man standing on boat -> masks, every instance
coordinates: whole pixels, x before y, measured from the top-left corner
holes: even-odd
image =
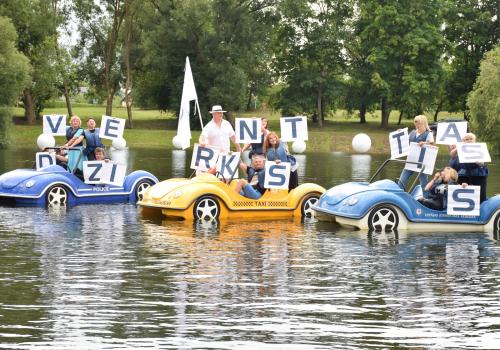
[[[218,148],[223,153],[230,153],[230,140],[234,143],[238,152],[241,152],[240,144],[236,142],[235,132],[232,126],[228,121],[223,119],[223,114],[225,112],[220,105],[214,105],[210,112],[212,115],[212,120],[204,126],[198,142],[200,146],[208,146]]]

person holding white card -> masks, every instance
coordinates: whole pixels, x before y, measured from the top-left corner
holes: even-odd
[[[460,163],[457,150],[456,145],[451,145],[449,148],[449,152],[451,157],[448,165],[458,172],[458,184],[466,183],[472,185],[480,186],[480,203],[486,201],[487,179],[489,172],[486,164],[482,162],[468,163]],[[476,143],[476,136],[472,133],[466,133],[462,140],[465,143]]]
[[[235,132],[232,126],[228,121],[223,119],[223,113],[225,112],[220,105],[214,105],[210,112],[212,115],[212,120],[208,123],[207,123],[203,129],[199,139],[199,145],[203,147],[208,146],[218,148],[221,153],[230,153],[230,140],[234,143],[238,152],[241,152],[241,146],[236,141]]]
[[[264,186],[265,174],[265,159],[263,155],[255,155],[252,159],[252,166],[248,166],[244,163],[240,161],[240,169],[245,172],[246,172],[248,180],[240,179],[235,189],[236,192],[248,198],[255,199],[259,199],[263,195],[266,190]]]
[[[444,210],[447,206],[447,190],[448,185],[453,185],[457,183],[458,175],[454,169],[450,167],[446,167],[441,171],[436,173],[431,181],[427,185],[425,189],[429,193],[428,198],[419,198],[418,201],[428,208],[436,210]],[[463,187],[465,187],[468,185],[464,182]]]
[[[295,157],[289,154],[285,143],[281,142],[278,136],[275,132],[270,132],[264,144],[264,151],[267,160],[279,162],[288,162],[291,164],[291,168],[289,186],[289,190],[295,189],[298,185],[298,180],[297,165]]]
[[[75,115],[70,118],[70,126],[66,130],[66,136],[67,142],[60,148],[63,149],[75,148],[78,150],[72,151],[68,151],[67,159],[67,164],[69,172],[74,172],[75,168],[82,172],[83,170],[83,162],[86,158],[79,150],[84,148],[82,144],[84,137],[83,133],[84,131],[81,127],[81,119]]]
[[[419,115],[414,118],[415,129],[410,132],[409,137],[409,142],[419,143],[417,144],[422,147],[427,144],[434,144],[434,139],[433,134],[429,127],[427,119],[425,115]],[[399,179],[399,184],[401,188],[405,189],[408,182],[413,172],[413,171],[407,169],[403,169]],[[428,176],[422,172],[419,177],[419,181],[423,192],[425,197],[427,193],[425,189],[428,182]]]
[[[249,155],[250,161],[254,155],[259,154],[264,154],[263,147],[266,138],[270,131],[267,129],[268,123],[268,119],[266,118],[261,118],[261,142],[259,143],[253,143],[245,144],[241,151],[242,152],[243,152],[247,149],[251,148]]]

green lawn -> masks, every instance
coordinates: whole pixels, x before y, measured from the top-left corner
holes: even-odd
[[[412,127],[412,119],[403,119],[403,125],[397,127],[398,111],[390,114],[390,127],[386,129],[380,129],[380,113],[374,113],[368,116],[366,124],[360,124],[355,116],[348,118],[346,111],[339,111],[334,117],[326,120],[323,128],[319,128],[310,122],[308,126],[309,132],[309,139],[306,152],[312,152],[316,151],[327,152],[335,151],[348,152],[352,151],[351,144],[352,138],[358,133],[367,133],[372,140],[372,147],[369,153],[389,153],[388,133],[398,128],[407,126]],[[125,129],[125,138],[129,147],[134,148],[172,148],[172,139],[176,133],[177,124],[175,114],[161,112],[157,110],[148,110],[134,109],[133,114],[134,129]],[[24,125],[23,108],[14,108],[14,124],[11,129],[11,143],[15,145],[36,146],[36,139],[42,131],[42,123],[41,118],[33,125]],[[96,119],[99,126],[101,117],[105,112],[105,107],[92,105],[77,104],[73,106],[74,113],[82,118],[84,125],[87,118],[92,117]],[[279,113],[273,112],[257,111],[257,112],[233,114],[234,117],[246,117],[261,116],[268,117],[270,130],[279,130]],[[63,104],[58,103],[59,106],[44,109],[43,114],[68,114]],[[127,118],[126,108],[121,107],[113,107],[113,117]],[[199,138],[199,130],[192,130],[192,143]],[[55,141],[59,144],[63,142],[63,137],[57,137]],[[442,112],[438,118],[445,118],[450,116]],[[104,140],[105,145],[110,145],[110,140]]]

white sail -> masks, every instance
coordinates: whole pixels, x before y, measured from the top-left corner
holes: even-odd
[[[190,142],[191,136],[189,116],[190,114],[190,101],[195,100],[195,109],[198,108],[198,114],[199,112],[198,101],[191,69],[189,59],[190,58],[186,57],[185,71],[183,89],[180,108],[178,125],[177,134],[177,139],[179,140],[181,148],[185,149],[190,147]],[[200,123],[201,121],[201,115],[200,117]],[[203,123],[202,126],[203,129]]]

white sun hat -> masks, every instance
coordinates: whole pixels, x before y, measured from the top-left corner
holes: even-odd
[[[212,105],[212,110],[208,113],[222,112],[222,113],[226,112],[226,111],[222,109],[221,105],[214,105],[213,107]]]

